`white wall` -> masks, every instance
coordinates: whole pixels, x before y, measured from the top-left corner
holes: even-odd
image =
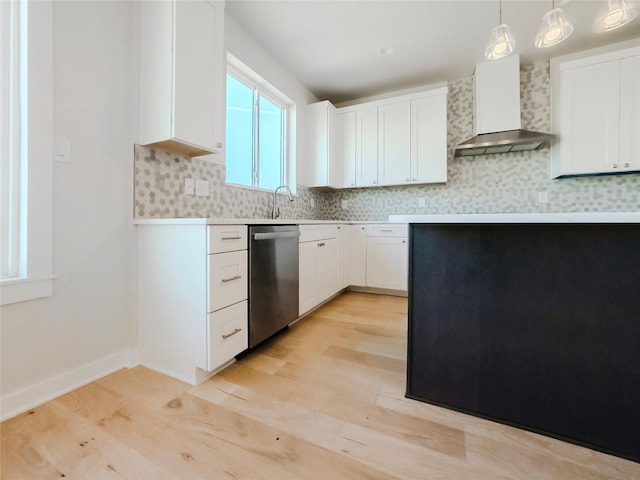
[[[137,120],[137,82],[135,48],[136,5],[132,2],[95,1],[89,2],[55,1],[54,9],[54,137],[72,140],[72,162],[54,164],[53,227],[54,296],[1,307],[1,386],[3,419],[32,405],[126,364],[131,350],[137,344],[134,229],[132,225],[132,169]]]
[[[296,142],[292,147],[296,150],[297,168],[296,175],[298,183],[305,185],[305,171],[306,155],[305,148],[306,126],[306,105],[317,101],[316,97],[288,71],[280,64],[276,57],[269,52],[245,30],[227,13],[225,17],[225,37],[226,49],[237,58],[296,103]]]

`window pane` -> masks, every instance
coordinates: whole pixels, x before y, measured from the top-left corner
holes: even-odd
[[[283,151],[283,121],[284,117],[283,113],[283,109],[275,105],[265,98],[261,96],[259,100],[259,153],[258,186],[263,188],[274,189],[283,183],[282,167]]]
[[[226,138],[226,178],[227,182],[251,186],[253,185],[253,117],[254,95],[253,90],[230,75],[227,76]]]

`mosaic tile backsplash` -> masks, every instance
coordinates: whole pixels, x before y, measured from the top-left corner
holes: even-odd
[[[135,200],[134,213],[135,218],[178,218],[197,217],[232,218],[270,218],[272,209],[273,193],[225,185],[225,167],[202,159],[185,157],[160,150],[135,145],[135,181],[134,196]],[[295,201],[289,202],[286,195],[278,195],[276,200],[282,219],[319,219],[320,212],[311,205],[319,205],[322,193],[298,185]],[[203,197],[184,194],[184,178],[205,180],[209,182],[210,196]]]
[[[471,77],[449,82],[448,117],[448,141],[449,155],[447,184],[353,189],[330,191],[310,189],[298,184],[298,198],[292,204],[283,197],[278,198],[282,218],[301,219],[331,219],[349,221],[384,221],[392,214],[499,213],[532,212],[640,211],[640,174],[585,177],[549,180],[549,150],[480,156],[468,158],[453,158],[453,146],[473,135],[472,118],[473,114],[472,81]],[[192,159],[138,146],[135,152],[135,217],[141,218],[180,217],[268,218],[271,211],[271,193],[226,186],[224,167],[196,158]],[[521,100],[522,128],[550,132],[549,66],[545,62],[521,66]],[[185,196],[182,190],[186,177],[209,180],[211,193],[209,197]],[[539,192],[547,192],[548,203],[539,203]],[[425,207],[419,207],[420,198],[425,199]]]

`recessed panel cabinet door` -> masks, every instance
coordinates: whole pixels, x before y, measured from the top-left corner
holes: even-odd
[[[222,56],[218,51],[222,48],[217,19],[218,15],[223,15],[222,8],[218,5],[201,1],[174,1],[174,28],[173,73],[174,77],[173,92],[174,105],[173,132],[174,137],[211,150],[221,149],[221,139],[215,136],[222,130],[219,124],[219,111],[223,97],[221,84],[223,77],[218,59]]]
[[[317,251],[316,242],[311,241],[309,242],[303,242],[299,244],[299,315],[304,314],[316,305],[318,296],[316,287],[317,283]]]
[[[410,163],[411,158],[410,153],[411,138],[410,131],[410,101],[402,102],[378,107],[378,179],[380,185],[392,185],[407,184],[411,182]]]
[[[356,111],[350,111],[337,114],[336,128],[337,144],[334,170],[336,171],[336,187],[340,187],[347,188],[356,186]]]
[[[378,183],[378,124],[377,107],[370,107],[356,111],[356,186],[376,186]]]
[[[443,183],[447,181],[447,95],[443,94],[414,100],[411,101],[411,183]]]
[[[619,104],[619,84],[620,78],[619,63],[615,61],[584,67],[568,72],[568,80],[563,93],[569,97],[567,112],[571,121],[564,124],[568,132],[571,149],[567,152],[569,156],[569,168],[572,173],[594,173],[612,171],[618,168]]]
[[[640,170],[640,56],[637,56],[621,60],[620,103],[620,167],[622,171],[627,170]]]
[[[407,239],[394,237],[367,237],[366,260],[366,275],[368,287],[385,288],[399,290],[407,290],[408,250]]]

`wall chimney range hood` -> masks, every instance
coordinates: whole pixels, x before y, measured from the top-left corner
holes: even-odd
[[[475,136],[455,146],[455,157],[465,157],[479,155],[535,150],[549,146],[555,135],[521,129],[520,104],[520,67],[518,54],[500,59],[482,63],[477,65],[474,77],[474,128]]]

